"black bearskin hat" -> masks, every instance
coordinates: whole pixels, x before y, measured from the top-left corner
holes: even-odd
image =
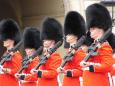
[[[41,36],[42,40],[47,39],[51,40],[55,40],[55,42],[57,42],[63,39],[63,33],[61,24],[55,19],[53,18],[48,18],[50,17],[46,18],[44,22],[43,23],[41,34]]]
[[[64,26],[64,33],[65,35],[72,34],[78,36],[78,39],[83,35],[87,34],[86,33],[85,22],[83,18],[79,13],[74,11],[70,11],[66,16]]]
[[[112,20],[108,10],[106,9],[108,8],[106,8],[102,5],[96,3],[94,4],[93,4],[87,7],[86,12],[86,18],[88,30],[89,29],[93,27],[96,27],[101,28],[105,31],[109,29],[110,27],[111,29],[112,24]]]
[[[28,28],[25,28],[23,36],[24,36],[24,48],[32,48],[37,49],[41,46],[40,33],[38,29],[36,28],[30,27],[26,27]]]
[[[0,30],[1,40],[3,41],[7,39],[15,40],[14,41],[14,45],[15,45],[20,41],[21,37],[19,27],[17,23],[15,23],[17,22],[11,19],[4,19],[0,21]]]

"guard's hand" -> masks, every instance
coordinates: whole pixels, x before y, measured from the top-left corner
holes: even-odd
[[[32,74],[23,74],[25,73],[20,74],[16,73],[15,76],[17,78],[21,80],[24,80],[25,77],[30,75]]]
[[[80,64],[80,66],[85,67],[89,67],[90,65],[97,66],[101,66],[101,64],[99,63],[89,62],[81,61]]]
[[[57,70],[58,73],[65,73],[65,69],[60,67],[58,67]]]
[[[38,72],[38,70],[32,69],[31,69],[30,73],[35,74],[39,73]]]
[[[58,73],[61,73],[62,72],[61,67],[58,67],[57,70]]]
[[[2,71],[3,67],[4,66],[0,65],[0,71]]]
[[[14,54],[14,52],[10,52],[10,55],[13,56]]]
[[[80,66],[85,67],[89,66],[89,63],[84,61],[81,61],[80,64]]]
[[[9,73],[11,73],[11,69],[9,68],[4,68],[1,70],[5,73],[11,74]]]
[[[0,74],[3,74],[3,67],[4,66],[0,65]]]
[[[17,78],[19,78],[21,75],[22,74],[16,73],[15,76]]]
[[[82,70],[84,71],[88,70],[89,72],[89,67],[83,67]]]

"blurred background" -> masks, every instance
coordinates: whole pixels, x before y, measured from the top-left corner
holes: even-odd
[[[63,26],[64,20],[64,18],[67,12],[73,10],[77,11],[82,15],[83,15],[85,19],[85,10],[88,5],[95,3],[102,3],[107,7],[110,12],[113,19],[115,19],[115,0],[0,0],[0,20],[4,18],[12,18],[18,22],[20,26],[22,31],[23,31],[24,28],[30,26],[39,27],[41,24],[44,17],[48,16],[53,17],[60,21]],[[0,44],[0,55],[2,55],[3,49],[1,41]],[[62,48],[60,52],[62,53],[63,56]],[[115,29],[113,29],[114,34],[115,33]]]

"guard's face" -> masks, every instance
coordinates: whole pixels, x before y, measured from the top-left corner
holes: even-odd
[[[31,48],[26,48],[25,51],[28,56],[31,56],[33,53],[34,51],[35,53],[35,49]]]
[[[54,40],[43,40],[43,44],[44,48],[48,48],[54,45]]]
[[[6,48],[11,46],[14,45],[14,41],[10,39],[5,40],[3,42],[3,46],[6,47]]]
[[[66,34],[66,41],[71,44],[77,41],[77,37],[76,36],[72,34],[68,34],[67,36]]]
[[[90,28],[90,34],[91,38],[93,38],[95,40],[100,38],[104,33],[103,29],[98,28],[96,27],[92,27],[94,28]]]

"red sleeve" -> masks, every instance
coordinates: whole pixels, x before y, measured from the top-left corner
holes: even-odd
[[[21,64],[22,58],[21,54],[18,52],[17,52],[12,56],[12,60],[8,62],[8,68],[12,69],[11,70],[10,74],[13,75],[21,68]]]
[[[38,61],[38,57],[37,57],[34,59],[33,60],[25,72],[25,73],[30,75],[26,76],[24,80],[27,81],[36,81],[38,79],[36,74],[32,74],[30,73],[31,69],[35,67],[38,63],[39,59]]]
[[[85,52],[82,51],[82,50],[78,50],[80,51],[76,52],[77,54],[75,56],[76,59],[74,59],[76,64],[75,63],[76,67],[75,69],[72,69],[72,77],[75,77],[82,76],[82,72],[83,72],[81,68],[82,68],[80,65],[80,63],[86,55]]]
[[[111,46],[108,46],[110,45],[106,43],[104,44],[103,44],[101,48],[100,48],[98,52],[99,52],[99,56],[101,60],[100,64],[102,65],[99,66],[94,66],[94,71],[97,72],[109,72],[112,68],[113,61],[112,54],[112,50]]]
[[[46,72],[43,72],[42,75],[43,78],[55,78],[58,74],[56,70],[57,70],[57,69],[60,65],[62,60],[60,55],[58,53],[54,53],[54,55],[53,53],[49,59],[49,61],[47,65],[48,68],[47,68]]]
[[[114,67],[112,67],[112,69],[110,73],[111,73],[111,75],[115,76],[115,63],[114,65],[113,63]]]
[[[110,73],[112,74],[110,75],[115,75],[115,58],[113,56],[114,60],[114,64],[112,65],[112,69]]]
[[[26,81],[37,81],[38,79],[37,75],[35,74],[31,74],[27,76],[23,79]]]

